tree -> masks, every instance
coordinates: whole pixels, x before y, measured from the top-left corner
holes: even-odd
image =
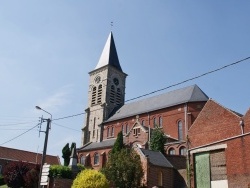
[[[71,154],[73,149],[76,145],[76,143],[74,142],[72,142],[70,149]]]
[[[8,164],[5,168],[3,175],[4,175],[4,180],[8,187],[16,188],[23,187],[29,188],[33,188],[37,187],[37,182],[38,182],[40,166],[38,165],[34,167],[28,163],[27,163],[20,161],[18,162],[12,162]]]
[[[109,181],[116,187],[123,188],[140,187],[141,181],[141,179],[143,175],[143,170],[141,164],[140,157],[136,154],[134,150],[130,150],[124,148],[117,152],[111,154],[105,168],[102,169],[102,171],[106,176]]]
[[[68,166],[70,161],[70,159],[71,151],[69,147],[69,143],[67,143],[62,150],[62,156],[64,160],[64,166]]]
[[[117,138],[112,149],[112,153],[118,152],[122,150],[121,149],[125,148],[124,147],[123,140],[123,135],[122,131],[120,131],[117,136]]]
[[[166,137],[164,136],[164,132],[159,128],[155,128],[152,133],[152,134],[150,142],[150,149],[154,151],[159,151],[163,153],[163,154],[165,153],[164,146],[164,145],[166,141]]]
[[[99,172],[95,170],[87,169],[82,171],[78,174],[76,178],[73,182],[72,188],[107,188],[109,187],[109,183],[105,176],[100,172]]]

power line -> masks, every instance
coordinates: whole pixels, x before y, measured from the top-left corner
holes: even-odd
[[[0,145],[3,145],[18,138],[19,137],[30,131],[39,125],[38,123],[36,126],[35,124],[35,126],[31,128],[19,135],[1,144]]]
[[[171,85],[164,88],[153,91],[149,93],[144,94],[134,98],[126,100],[125,102],[131,101],[137,99],[153,94],[170,88],[175,86],[180,85],[189,81],[197,79],[204,76],[221,70],[229,67],[240,63],[249,59],[250,59],[250,56],[245,58],[232,63],[221,67],[207,72],[191,78],[185,80]],[[59,120],[81,115],[86,114],[86,112],[82,113],[81,113],[74,115],[66,116],[61,118],[53,119],[54,120]],[[99,110],[102,108],[94,110],[93,111]]]
[[[31,121],[27,122],[16,123],[4,124],[0,124],[0,126],[11,126],[16,125],[27,124],[36,122],[38,121]]]
[[[82,131],[79,131],[79,130],[68,127],[61,125],[53,122],[51,123],[61,127],[75,131],[80,132]]]
[[[250,57],[246,57],[248,58],[245,58],[235,62],[221,67],[208,72],[202,74],[185,80],[171,85],[161,89],[156,90],[146,94],[124,101],[126,102],[134,100],[140,98],[156,93],[170,88],[175,86],[180,85],[187,82],[204,76],[221,70],[226,68],[237,64],[247,60],[250,59]]]
[[[85,112],[81,113],[73,115],[63,117],[59,118],[53,119],[53,121],[58,120],[69,118],[81,115],[85,114]]]
[[[197,79],[204,76],[221,70],[226,68],[240,63],[249,59],[250,59],[250,57],[246,57],[248,58],[245,58],[227,65],[221,67],[213,70],[191,78],[185,80],[171,85],[161,89],[156,90],[146,94],[124,101],[126,102],[141,98],[158,92],[161,91],[168,89],[175,86],[180,85],[189,81]],[[68,116],[67,116],[59,118],[53,119],[53,121],[58,120],[70,118],[85,114],[87,113],[85,112],[77,114]],[[37,126],[37,125],[29,129],[23,133],[1,144],[2,145],[7,143],[19,137],[33,129]],[[69,128],[61,125],[55,124],[57,125],[65,128]],[[93,111],[99,110],[102,108],[94,110]],[[70,127],[69,129],[71,129]]]

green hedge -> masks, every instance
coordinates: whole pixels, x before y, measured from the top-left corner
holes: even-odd
[[[71,179],[73,178],[72,174],[72,170],[69,167],[60,165],[53,165],[51,166],[50,167],[49,176],[51,177],[62,178]]]

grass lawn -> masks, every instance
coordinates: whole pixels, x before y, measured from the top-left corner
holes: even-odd
[[[1,185],[0,188],[8,188],[8,186],[6,185]]]

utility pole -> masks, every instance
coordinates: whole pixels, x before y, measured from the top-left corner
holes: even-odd
[[[45,134],[44,148],[43,151],[41,164],[39,178],[39,182],[38,187],[40,187],[40,185],[42,174],[42,169],[46,159],[47,144],[48,142],[49,129],[50,127],[51,119],[42,119],[42,121],[47,121],[47,124]],[[40,131],[43,132],[45,131]]]
[[[47,113],[48,114],[50,114],[51,118],[45,119],[43,119],[42,117],[41,122],[47,121],[47,124],[45,133],[45,137],[44,146],[42,158],[40,170],[39,176],[38,187],[44,187],[39,184],[41,184],[42,170],[44,164],[46,159],[46,154],[47,148],[48,138],[50,126],[52,120],[52,114],[50,113],[38,106],[36,106],[36,109],[41,110]],[[40,131],[43,132],[45,131]]]

